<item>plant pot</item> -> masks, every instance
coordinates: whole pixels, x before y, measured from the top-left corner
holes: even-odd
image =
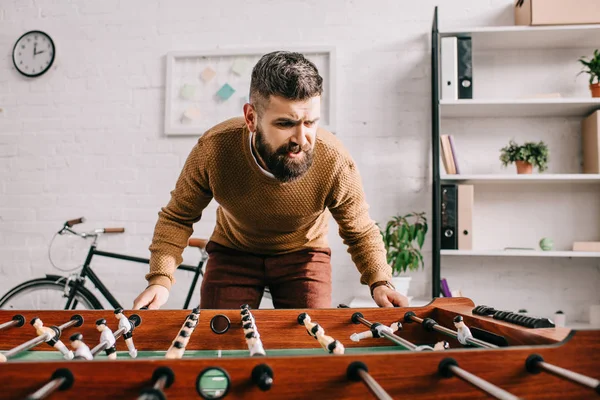
[[[600,83],[596,83],[590,85],[591,94],[593,98],[600,98]]]
[[[408,291],[412,277],[408,276],[396,276],[392,277],[392,284],[396,289],[396,291],[403,295],[408,297]]]
[[[517,169],[517,173],[520,174],[532,174],[533,167],[530,163],[523,161],[517,161],[515,162]]]

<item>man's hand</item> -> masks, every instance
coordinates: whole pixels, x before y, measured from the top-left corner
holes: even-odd
[[[158,309],[165,304],[168,299],[169,295],[169,291],[165,286],[155,284],[148,287],[134,300],[133,309],[139,309],[143,307],[147,306],[148,309]]]
[[[379,307],[405,307],[409,306],[408,298],[404,296],[398,292],[385,285],[381,285],[376,287],[373,291],[373,297],[375,301]]]

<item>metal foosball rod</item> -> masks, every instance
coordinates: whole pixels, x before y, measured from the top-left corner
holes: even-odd
[[[13,316],[11,320],[7,322],[0,324],[0,331],[14,326],[16,327],[20,327],[24,325],[25,321],[25,317],[19,314],[18,314],[14,316]]]
[[[428,331],[436,331],[459,340],[463,344],[470,344],[477,347],[484,348],[498,348],[498,346],[473,337],[472,336],[468,328],[465,326],[461,316],[455,317],[455,324],[461,325],[461,331],[455,331],[440,325],[434,320],[430,318],[423,319],[416,316],[414,312],[410,311],[405,314],[404,319],[405,322],[415,322],[420,324]]]
[[[357,312],[352,315],[351,319],[354,324],[360,323],[364,325],[370,329],[372,333],[372,337],[378,338],[379,337],[384,337],[407,350],[416,351],[418,346],[412,343],[405,339],[398,336],[393,333],[394,329],[379,323],[372,323],[365,319],[362,313]],[[400,329],[402,325],[398,325],[398,329]]]
[[[560,378],[565,379],[580,385],[594,390],[600,395],[600,380],[580,374],[546,362],[544,360],[539,354],[531,354],[526,360],[525,366],[527,371],[533,374],[539,373],[542,371],[549,373]]]
[[[362,381],[373,395],[380,400],[392,400],[392,398],[377,382],[368,372],[368,368],[364,363],[357,361],[350,363],[347,369],[347,376],[349,380],[354,381]]]
[[[142,390],[137,400],[165,400],[166,398],[164,393],[164,389],[169,388],[173,384],[175,377],[174,373],[171,368],[164,366],[157,368],[153,373],[152,378],[153,386],[150,388],[146,388]]]
[[[484,392],[497,399],[504,400],[519,400],[520,398],[489,382],[484,380],[473,374],[459,367],[457,361],[451,358],[445,358],[438,364],[438,372],[444,377],[449,378],[455,375],[459,378]]]
[[[42,343],[52,339],[49,333],[45,333],[37,336],[34,338],[1,354],[0,355],[0,361],[5,361],[10,358],[20,353],[28,350]],[[60,332],[61,334],[63,330],[68,328],[72,326],[78,327],[83,324],[83,317],[77,314],[71,317],[71,320],[55,328]]]
[[[72,386],[74,381],[74,377],[70,370],[62,368],[63,369],[57,369],[52,375],[49,382],[43,386],[35,392],[27,396],[25,400],[37,400],[46,398],[57,390],[67,390]]]

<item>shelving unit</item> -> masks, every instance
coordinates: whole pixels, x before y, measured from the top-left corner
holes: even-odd
[[[600,252],[547,251],[523,250],[441,250],[441,185],[449,183],[468,183],[476,185],[495,184],[517,185],[526,184],[582,184],[595,185],[600,184],[600,174],[541,174],[523,175],[493,174],[441,175],[440,148],[441,119],[468,118],[578,117],[582,118],[600,108],[600,98],[503,98],[442,100],[440,94],[441,81],[440,70],[441,37],[466,36],[471,37],[473,53],[483,50],[526,50],[591,48],[600,45],[600,25],[576,25],[531,27],[526,26],[476,27],[469,29],[439,31],[438,7],[435,7],[431,33],[432,103],[432,222],[432,297],[440,297],[441,261],[443,257],[553,257],[576,258],[600,258]]]
[[[559,184],[574,183],[586,183],[584,184],[596,183],[600,184],[600,174],[540,174],[522,175],[484,174],[479,175],[471,174],[441,175],[440,179],[443,183],[447,182],[481,184],[513,183],[517,184],[522,183],[526,184],[537,183],[555,183]]]
[[[600,252],[563,251],[548,251],[526,250],[441,250],[441,255],[448,256],[498,256],[521,257],[554,257],[577,258],[600,258]]]

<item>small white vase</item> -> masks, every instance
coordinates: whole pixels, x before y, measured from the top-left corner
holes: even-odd
[[[412,277],[408,276],[395,276],[393,277],[392,278],[392,283],[396,289],[399,293],[405,296],[408,296],[408,292],[410,284]]]

